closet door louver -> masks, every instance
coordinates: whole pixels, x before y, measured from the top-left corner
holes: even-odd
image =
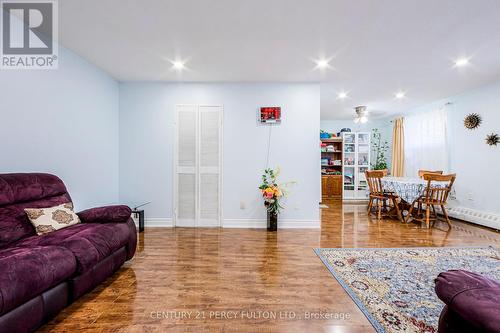
[[[177,146],[176,152],[177,156],[176,177],[176,225],[181,226],[195,226],[197,206],[197,136],[198,110],[197,106],[177,106]]]
[[[183,106],[177,106],[177,136],[175,185],[176,183],[175,226],[220,226],[221,178],[221,147],[222,131],[221,127],[222,111],[222,106]]]
[[[199,106],[200,145],[199,156],[200,163],[199,164],[199,201],[200,205],[199,216],[199,226],[219,226],[219,213],[220,191],[219,185],[220,169],[220,151],[221,107],[213,106]]]

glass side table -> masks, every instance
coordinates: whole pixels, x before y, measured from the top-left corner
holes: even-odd
[[[144,210],[142,209],[136,209],[132,210],[132,214],[133,213],[135,218],[138,218],[139,222],[139,232],[143,232],[144,230]]]

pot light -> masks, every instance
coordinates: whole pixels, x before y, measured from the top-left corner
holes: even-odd
[[[330,67],[328,59],[318,59],[320,60],[316,60],[316,67],[319,69],[325,69],[329,67]]]
[[[172,68],[176,70],[181,70],[185,69],[185,63],[182,61],[173,61],[172,64]]]
[[[339,98],[337,99],[346,99],[348,96],[347,92],[342,92],[338,93],[337,97]]]
[[[406,94],[404,91],[400,91],[396,93],[395,96],[397,99],[401,99],[405,98]]]
[[[458,67],[463,67],[468,65],[469,63],[469,59],[464,57],[465,58],[460,58],[456,60],[455,61],[455,66]]]

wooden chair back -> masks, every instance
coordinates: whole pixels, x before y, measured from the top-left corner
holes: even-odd
[[[365,173],[370,192],[370,195],[379,195],[379,196],[384,194],[383,188],[381,180],[387,173],[387,170],[366,170]]]
[[[442,205],[446,204],[449,194],[451,191],[454,182],[456,178],[456,174],[452,174],[446,175],[431,173],[426,173],[422,176],[427,182],[426,189],[424,195],[424,203],[429,204],[438,205]],[[436,187],[432,182],[448,182],[447,187]]]
[[[423,178],[424,174],[437,174],[442,175],[443,173],[443,171],[438,170],[434,171],[426,170],[419,170],[418,172],[418,176],[419,178]]]

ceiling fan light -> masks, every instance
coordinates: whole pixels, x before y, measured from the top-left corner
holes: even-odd
[[[362,123],[366,123],[368,120],[368,116],[367,118],[368,111],[366,106],[358,106],[354,108],[355,110],[356,116],[355,114],[354,122],[357,123],[361,122]]]

